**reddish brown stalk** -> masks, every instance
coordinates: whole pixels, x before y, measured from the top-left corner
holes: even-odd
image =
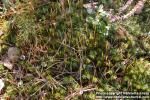
[[[65,0],[59,0],[61,7],[63,15],[65,12]]]

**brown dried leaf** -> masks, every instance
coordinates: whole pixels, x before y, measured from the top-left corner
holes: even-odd
[[[9,69],[11,70],[13,68],[13,64],[10,62],[8,58],[5,58],[3,62],[3,65]]]

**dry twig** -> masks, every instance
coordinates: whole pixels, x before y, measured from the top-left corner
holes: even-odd
[[[73,97],[82,95],[84,92],[87,92],[96,90],[96,88],[91,88],[94,86],[90,85],[88,86],[83,88],[79,88],[81,89],[75,91],[75,92],[71,94],[66,97],[65,96],[65,100],[71,100],[72,97],[73,99]]]

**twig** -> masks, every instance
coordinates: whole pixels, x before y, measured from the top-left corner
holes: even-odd
[[[93,91],[97,89],[95,88],[89,88],[92,86],[87,86],[89,87],[82,88],[69,95],[66,97],[65,96],[65,100],[71,100],[72,97],[73,99],[73,97],[81,95],[85,92]]]
[[[124,19],[125,19],[133,15],[135,14],[133,13],[138,13],[139,11],[139,14],[144,6],[144,4],[146,0],[140,0],[134,7],[130,12],[123,16],[121,17]]]
[[[138,1],[138,2],[131,11],[128,11],[130,12],[126,14],[121,16],[117,15],[113,15],[112,13],[109,13],[109,17],[108,15],[110,22],[114,22],[119,20],[123,20],[128,18],[135,14],[135,13],[139,14],[142,10],[143,6],[144,8],[144,2],[145,4],[146,0],[142,0]],[[126,8],[126,7],[125,6],[125,8]]]
[[[124,6],[119,9],[119,14],[121,14],[132,4],[133,0],[128,0]]]

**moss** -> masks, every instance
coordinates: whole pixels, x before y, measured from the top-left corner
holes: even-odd
[[[82,6],[82,2],[74,3],[69,3],[67,6],[70,12],[62,14],[59,2],[46,2],[42,3],[38,0],[30,0],[30,2],[20,2],[16,3],[16,9],[17,13],[12,15],[11,17],[7,17],[6,20],[12,20],[11,24],[2,26],[3,31],[8,27],[6,34],[1,37],[0,38],[3,41],[18,47],[23,55],[25,56],[25,59],[17,62],[12,70],[9,70],[0,63],[0,69],[1,77],[5,79],[6,85],[2,93],[2,97],[12,99],[17,98],[30,99],[59,100],[57,99],[63,100],[67,97],[70,97],[76,100],[82,99],[93,100],[97,94],[93,90],[102,91],[150,91],[148,82],[150,74],[149,67],[150,37],[142,33],[148,31],[148,27],[144,28],[144,16],[148,16],[146,12],[147,6],[145,6],[144,11],[141,15],[134,16],[124,21],[120,21],[115,23],[110,23],[106,17],[107,16],[102,16],[96,11],[92,14],[87,14],[85,10]],[[7,50],[8,45],[0,45],[0,54],[3,56]],[[125,29],[118,32],[126,32],[123,38],[118,35],[117,29]],[[106,7],[106,11],[111,6],[105,2],[103,1]],[[123,0],[116,0],[116,4],[121,4]],[[113,6],[116,12],[118,10],[118,6]],[[22,77],[18,77],[16,72],[17,70]],[[78,91],[81,89],[85,89],[82,96],[82,91]],[[21,6],[21,8],[17,7]]]

